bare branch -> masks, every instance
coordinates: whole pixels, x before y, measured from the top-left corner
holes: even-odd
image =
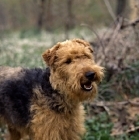
[[[104,2],[108,10],[108,11],[115,22],[116,18],[116,17],[114,13],[110,4],[109,0],[104,0]]]
[[[127,24],[121,26],[121,29],[124,29],[130,26],[134,27],[139,23],[139,19],[136,19],[136,20]]]
[[[86,24],[81,24],[81,26],[85,26],[89,28],[90,30],[91,28],[91,31],[95,34],[98,39],[100,43],[101,47],[103,47],[103,53],[105,54],[103,41],[102,40],[98,34],[93,28]]]

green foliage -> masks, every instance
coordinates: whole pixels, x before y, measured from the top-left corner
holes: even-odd
[[[111,125],[113,124],[109,122],[109,118],[106,113],[100,113],[99,115],[94,117],[90,119],[87,119],[86,122],[86,127],[87,131],[85,136],[84,136],[83,140],[112,140],[114,139],[110,136],[110,132],[113,125]]]
[[[128,65],[128,67],[120,71],[115,72],[109,81],[106,81],[107,77],[107,72],[105,78],[99,88],[100,99],[101,98],[102,98],[108,101],[111,100],[122,100],[126,95],[128,98],[132,98],[138,96],[139,96],[139,92],[138,88],[139,82],[139,61],[135,61],[134,63]]]
[[[121,81],[124,92],[133,97],[134,96],[139,96],[138,86],[139,84],[139,62],[135,62],[128,67],[130,68],[128,68],[119,74],[117,78],[119,81],[119,82]]]
[[[98,115],[96,115],[89,119],[87,119],[85,124],[86,126],[87,131],[85,135],[82,140],[138,140],[139,136],[139,135],[138,131],[134,131],[134,132],[128,134],[124,134],[117,136],[114,137],[110,135],[113,125],[110,121],[110,119],[108,115],[104,112],[105,113],[101,113]]]

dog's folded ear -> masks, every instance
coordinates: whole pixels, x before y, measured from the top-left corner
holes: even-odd
[[[60,43],[57,43],[55,46],[50,49],[46,50],[42,55],[42,56],[44,60],[48,66],[52,66],[54,63],[57,57],[56,56],[56,52],[59,48],[60,47]]]
[[[93,49],[90,44],[90,43],[84,40],[80,39],[73,39],[73,41],[74,41],[85,46],[85,47],[89,47],[87,48],[89,49],[91,53],[93,53]]]

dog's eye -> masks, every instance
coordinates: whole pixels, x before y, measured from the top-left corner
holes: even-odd
[[[69,57],[65,62],[66,64],[70,64],[72,61]]]

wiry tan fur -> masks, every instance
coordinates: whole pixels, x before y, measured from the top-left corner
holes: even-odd
[[[81,140],[81,137],[85,134],[85,129],[84,124],[85,114],[82,102],[86,100],[90,100],[94,99],[97,93],[97,84],[102,80],[103,76],[103,67],[97,65],[94,60],[93,56],[93,52],[92,48],[89,43],[83,40],[78,39],[68,40],[57,44],[50,49],[45,51],[42,56],[44,60],[48,66],[50,70],[50,76],[48,81],[45,81],[44,86],[48,85],[45,87],[51,90],[45,90],[42,87],[41,81],[31,89],[31,93],[29,107],[29,113],[30,119],[27,124],[26,124],[21,127],[18,124],[15,126],[11,124],[6,120],[8,124],[10,135],[10,140],[20,140],[25,134],[29,135],[31,140]],[[17,79],[24,79],[28,78],[27,71],[21,68],[11,68],[3,67],[2,69],[7,72],[1,72],[1,76],[8,79],[13,78],[18,81]],[[91,72],[96,74],[92,77],[87,76]],[[34,74],[32,69],[30,74]],[[10,96],[6,92],[6,96]],[[0,82],[3,82],[3,78],[2,79]],[[26,95],[26,92],[22,93]],[[88,86],[90,88],[88,91]],[[29,91],[27,87],[27,92]],[[29,78],[32,80],[32,77]],[[86,86],[86,89],[83,87]]]
[[[40,92],[39,88],[35,89],[34,93],[36,94],[37,98],[33,100],[33,103],[31,107],[31,112],[35,112],[32,122],[31,126],[31,130],[33,130],[34,135],[33,139],[36,140],[80,140],[85,131],[84,124],[84,111],[81,102],[85,100],[89,100],[95,97],[97,93],[97,85],[101,80],[103,76],[103,68],[95,64],[92,53],[94,53],[89,43],[76,39],[78,40],[66,41],[58,44],[49,50],[48,50],[42,55],[46,63],[50,68],[51,73],[50,77],[50,81],[53,88],[59,91],[63,98],[57,98],[58,103],[64,108],[64,113],[57,113],[51,110],[47,105],[47,100]],[[80,82],[84,82],[87,80],[84,76],[84,73],[88,71],[93,71],[96,73],[96,77],[95,82],[92,82],[93,87],[93,91],[88,92],[81,90]],[[70,58],[73,64],[63,65],[64,62],[68,61]]]
[[[90,45],[86,42],[82,40],[76,39],[76,40],[61,42],[63,43],[59,43],[51,49],[46,51],[43,55],[43,57],[45,61],[49,66],[51,71],[50,81],[54,89],[60,90],[61,94],[65,94],[66,91],[67,100],[71,100],[70,99],[77,103],[77,102],[88,99],[92,99],[96,96],[97,90],[97,86],[96,84],[100,82],[102,80],[103,74],[103,68],[95,64],[93,57],[93,51]],[[80,85],[81,79],[83,83],[87,80],[84,75],[86,71],[93,71],[96,73],[96,77],[95,82],[92,83],[94,88],[92,89],[94,90],[89,92],[91,93],[86,94],[86,92],[82,90],[81,89]],[[62,66],[63,63],[69,59],[70,58],[73,62],[73,64],[69,65],[70,66],[64,65]]]
[[[35,114],[31,123],[31,129],[33,133],[33,140],[79,140],[81,135],[83,135],[85,131],[83,123],[84,123],[84,113],[83,106],[80,104],[77,105],[73,108],[69,108],[65,109],[65,112],[60,114],[53,111],[48,108],[46,102],[47,104],[47,100],[40,94],[40,91],[37,91],[37,88],[35,92],[37,96],[37,100],[33,101],[33,104],[31,108],[31,111],[35,111]],[[59,99],[59,102],[64,102]]]

